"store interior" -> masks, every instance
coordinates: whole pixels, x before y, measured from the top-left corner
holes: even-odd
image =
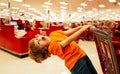
[[[41,1],[37,0],[33,1],[34,0],[1,0],[0,3],[0,17],[8,17],[12,16],[12,18],[17,19],[23,19],[21,20],[28,19],[29,21],[33,21],[34,19],[43,20],[47,22],[49,21],[52,22],[74,22],[88,20],[119,20],[120,17],[119,16],[120,10],[119,12],[120,6],[119,0],[77,0],[73,1],[69,0],[39,0]]]
[[[120,0],[0,0],[0,55],[1,53],[0,60],[0,66],[1,64],[0,70],[0,74],[34,74],[32,73],[39,74],[71,74],[69,70],[65,67],[64,63],[63,59],[62,61],[59,57],[53,55],[42,63],[42,64],[37,63],[28,57],[28,43],[30,39],[34,38],[37,34],[41,34],[49,36],[49,35],[52,31],[59,30],[66,30],[74,28],[78,26],[91,25],[95,27],[93,28],[99,29],[99,30],[109,34],[110,39],[106,40],[111,42],[106,43],[108,44],[103,43],[103,44],[103,47],[98,44],[101,44],[100,42],[95,39],[95,34],[92,29],[86,32],[81,35],[77,42],[80,47],[84,49],[88,56],[90,58],[98,73],[99,74],[119,74],[120,68],[120,16]],[[109,65],[113,67],[110,70],[110,67],[103,66],[105,61],[103,57],[101,59],[101,52],[99,51],[99,47],[103,48],[105,45],[109,45],[106,47],[110,50],[110,54],[114,52],[115,58],[106,62],[112,63],[116,63],[115,64],[111,64]],[[114,58],[113,55],[107,55],[110,60],[109,56],[113,56],[111,57]],[[111,50],[115,50],[113,51],[111,53]],[[117,62],[117,66],[116,68],[116,64]],[[113,62],[108,62],[111,61]]]

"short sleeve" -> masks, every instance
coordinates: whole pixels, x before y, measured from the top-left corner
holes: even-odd
[[[51,54],[55,55],[62,56],[63,54],[62,48],[59,42],[53,41],[55,42],[53,42],[50,44],[48,49]]]

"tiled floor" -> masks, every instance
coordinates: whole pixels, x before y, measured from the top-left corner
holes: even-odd
[[[53,56],[46,60],[41,64],[40,63],[36,63],[28,57],[23,58],[19,58],[8,53],[4,51],[0,50],[0,74],[71,74],[64,65],[64,61],[63,61],[59,58],[55,56]],[[81,47],[82,48],[84,49],[90,58],[96,69],[98,73],[98,74],[102,74],[102,73],[99,61],[98,56],[95,45],[96,44],[92,41],[81,41],[80,39],[79,44]]]

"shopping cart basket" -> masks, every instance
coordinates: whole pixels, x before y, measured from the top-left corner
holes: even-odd
[[[113,47],[111,36],[108,32],[103,31],[97,28],[93,28],[90,30],[92,30],[95,42],[98,54],[100,61],[101,66],[102,68],[103,74],[120,74],[117,59],[116,61],[116,56],[115,51]]]

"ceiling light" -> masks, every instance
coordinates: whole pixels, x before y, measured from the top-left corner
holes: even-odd
[[[52,5],[52,3],[50,2],[44,2],[44,4],[48,5]]]
[[[106,12],[100,11],[101,14],[104,14]]]
[[[92,11],[88,11],[87,14],[89,14],[89,15],[93,13]]]
[[[68,3],[66,2],[60,2],[60,4],[64,5],[68,5]]]
[[[84,12],[81,10],[76,10],[79,12]]]
[[[120,2],[118,2],[118,5],[120,5]]]
[[[24,0],[14,0],[12,1],[22,2]]]
[[[59,7],[62,9],[67,9],[67,7],[63,6]]]
[[[115,0],[109,0],[109,2],[114,3],[117,1]]]
[[[81,7],[76,8],[79,10],[80,10],[84,9]]]
[[[31,10],[35,11],[37,9],[33,8],[28,8],[28,10]]]
[[[0,3],[1,6],[8,6],[8,4],[6,3]]]
[[[79,5],[83,6],[87,6],[87,4],[86,3],[82,3]]]
[[[98,9],[97,8],[93,8],[92,10],[97,11]]]
[[[62,12],[66,12],[67,11],[63,9],[59,10]]]
[[[30,5],[26,4],[22,4],[22,6],[26,7],[30,7]]]
[[[21,12],[25,12],[25,10],[20,10],[22,9],[18,10]]]
[[[94,1],[92,0],[87,0],[90,1]]]
[[[106,7],[102,4],[100,4],[99,7]]]
[[[110,9],[105,10],[109,12],[113,10]]]
[[[20,9],[17,7],[12,7],[12,9]]]
[[[50,8],[48,6],[44,5],[41,7],[48,8]]]

